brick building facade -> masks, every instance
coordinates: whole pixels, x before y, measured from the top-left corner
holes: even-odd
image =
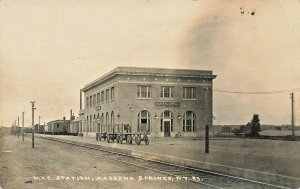
[[[83,87],[80,92],[80,108],[79,115],[84,119],[80,132],[92,135],[98,132],[111,132],[121,125],[128,124],[131,126],[131,132],[140,132],[145,131],[149,132],[151,137],[175,137],[179,136],[188,137],[197,137],[204,129],[206,124],[212,125],[212,81],[216,76],[212,74],[212,71],[172,69],[143,68],[125,67],[117,67],[117,68]]]

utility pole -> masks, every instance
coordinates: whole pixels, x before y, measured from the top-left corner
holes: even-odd
[[[35,103],[35,101],[31,101],[32,105],[32,148],[34,148],[34,128],[35,130],[34,125],[34,110],[37,108],[34,107]]]
[[[207,101],[206,103],[207,99],[206,95],[208,88],[204,87],[203,90],[204,88],[204,117],[205,133],[205,153],[209,153],[209,126],[207,122],[206,115],[207,106],[206,108]]]
[[[19,115],[18,117],[18,120],[17,133],[19,139],[20,130],[19,123]]]
[[[39,132],[40,128],[40,121],[41,117],[39,115],[39,122],[38,129],[38,133],[40,133],[40,130]]]
[[[26,112],[22,112],[22,140],[24,143],[24,113]]]
[[[292,132],[292,136],[295,136],[294,125],[294,93],[289,94],[291,95],[291,112],[292,110],[291,115],[291,120]]]

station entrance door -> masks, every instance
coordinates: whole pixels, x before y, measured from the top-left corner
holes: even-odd
[[[164,122],[164,137],[170,137],[171,135],[171,120],[167,119],[164,119],[163,124]]]

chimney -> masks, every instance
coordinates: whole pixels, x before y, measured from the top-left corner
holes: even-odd
[[[63,120],[65,120],[65,117],[63,117]]]
[[[72,108],[70,111],[70,120],[72,120]]]

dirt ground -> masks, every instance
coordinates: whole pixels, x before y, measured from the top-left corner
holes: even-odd
[[[132,145],[113,143],[108,143],[104,141],[97,141],[93,138],[70,136],[50,136],[54,137],[84,142],[117,148],[140,151],[177,157],[228,166],[254,170],[298,178],[300,178],[300,163],[296,163],[300,161],[300,141],[284,141],[274,140],[252,139],[224,138],[210,138],[210,153],[205,155],[204,146],[204,140],[195,140],[183,138],[174,138],[150,139],[150,145],[146,146],[143,144],[139,145]]]
[[[22,142],[22,138],[10,135],[0,135],[0,186],[4,189],[30,189],[34,188],[38,189],[49,188],[81,188],[79,189],[89,188],[163,188],[205,188],[196,184],[184,181],[149,181],[144,179],[140,182],[138,177],[157,176],[167,176],[158,173],[117,162],[71,149],[65,146],[61,146],[49,141],[37,138],[36,137],[35,148],[31,149],[31,139],[25,136],[25,142]],[[110,176],[116,176],[113,180],[109,180]]]

